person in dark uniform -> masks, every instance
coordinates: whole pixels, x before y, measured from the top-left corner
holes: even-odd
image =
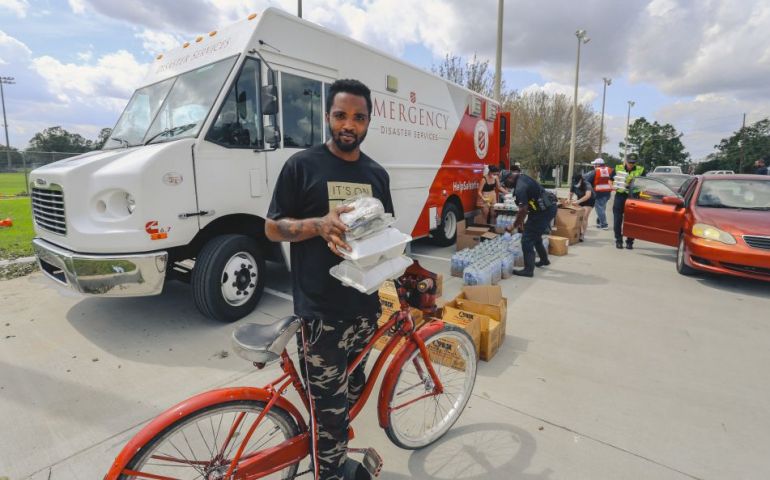
[[[542,236],[548,231],[557,212],[557,200],[555,196],[547,192],[536,180],[518,171],[513,171],[507,179],[514,190],[514,198],[519,209],[513,227],[520,232],[523,227],[522,246],[522,253],[525,264],[524,268],[513,272],[516,276],[533,277],[535,268],[550,265],[547,251],[542,241]],[[540,260],[535,263],[536,251]]]
[[[358,356],[375,334],[380,307],[377,294],[367,295],[345,286],[329,275],[329,269],[342,261],[340,249],[350,249],[344,240],[346,228],[339,215],[352,209],[339,203],[360,193],[380,199],[386,212],[393,213],[388,172],[359,149],[369,127],[372,105],[370,89],[357,80],[338,80],[331,85],[326,103],[326,117],[331,137],[326,143],[300,151],[288,159],[277,179],[265,226],[268,240],[291,242],[291,269],[295,315],[303,320],[299,339],[300,367],[306,379],[310,402],[314,477],[318,480],[366,479],[371,477],[361,464],[347,457],[349,409],[361,395],[365,382],[365,360],[348,375],[347,364]]]
[[[574,174],[570,191],[569,200],[571,201],[574,194],[576,197],[576,204],[583,207],[584,212],[583,222],[581,226],[581,232],[579,240],[584,242],[584,237],[587,230],[588,218],[595,204],[596,198],[594,190],[590,183],[586,180],[584,176],[580,174]]]

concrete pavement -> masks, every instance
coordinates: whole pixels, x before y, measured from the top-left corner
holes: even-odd
[[[500,353],[490,363],[481,363],[473,398],[460,420],[445,438],[423,451],[409,452],[392,446],[377,425],[372,399],[355,424],[358,446],[375,446],[386,461],[382,479],[766,479],[770,473],[770,375],[765,371],[770,359],[770,295],[767,283],[704,276],[684,277],[674,271],[674,249],[638,242],[635,251],[615,250],[610,232],[591,230],[585,243],[571,248],[568,256],[555,258],[550,268],[538,269],[535,279],[512,278],[501,283],[509,302],[508,332]],[[162,296],[130,299],[82,298],[58,289],[38,274],[0,283],[0,475],[13,479],[98,479],[104,474],[119,449],[142,424],[176,402],[192,394],[221,385],[263,385],[277,370],[255,372],[247,362],[229,353],[229,335],[233,327],[201,318],[192,304],[188,286],[171,282]],[[257,311],[241,322],[269,322],[290,312],[288,277],[280,267],[272,267],[269,285],[280,295],[266,294]],[[445,298],[457,294],[461,280],[448,276],[451,248],[440,249],[419,243],[412,252],[425,267],[445,273]]]

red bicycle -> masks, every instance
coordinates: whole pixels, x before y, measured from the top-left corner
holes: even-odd
[[[301,321],[295,317],[287,317],[269,325],[245,324],[232,333],[235,352],[259,368],[279,360],[283,374],[262,388],[246,387],[225,388],[206,392],[185,400],[161,414],[133,437],[116,458],[104,480],[150,479],[159,480],[195,479],[214,480],[239,480],[267,478],[291,479],[311,471],[298,472],[299,463],[311,453],[311,431],[298,408],[284,396],[292,385],[308,413],[308,397],[301,377],[285,347],[300,329]],[[390,333],[390,338],[377,358],[360,397],[350,410],[351,422],[360,413],[389,357],[395,351],[380,388],[378,402],[378,423],[394,444],[405,449],[418,449],[428,446],[444,435],[458,419],[470,398],[475,381],[477,365],[476,349],[470,336],[462,329],[437,319],[431,320],[416,328],[406,301],[402,298],[401,306],[377,332],[361,354],[347,368],[352,373],[381,336]],[[378,473],[382,462],[373,450],[369,449],[380,464],[368,467]]]

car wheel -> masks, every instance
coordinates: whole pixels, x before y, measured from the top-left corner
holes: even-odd
[[[460,208],[453,202],[449,202],[445,204],[442,214],[441,223],[437,229],[432,232],[432,243],[437,246],[444,247],[454,244],[456,240],[458,222],[463,218]]]
[[[205,245],[197,257],[192,274],[192,282],[193,296],[196,306],[203,315],[224,322],[233,322],[251,313],[261,298],[264,287],[265,261],[256,240],[243,235],[224,235],[213,238]]]
[[[676,266],[678,273],[688,276],[694,274],[695,270],[691,267],[686,264],[686,249],[685,244],[684,235],[680,235],[680,238],[677,253],[676,262]]]

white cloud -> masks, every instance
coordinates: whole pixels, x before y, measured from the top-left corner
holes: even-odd
[[[145,29],[141,32],[134,35],[142,41],[142,45],[145,51],[146,52],[153,55],[167,51],[180,46],[184,42],[181,38],[173,34],[149,29]]]
[[[68,0],[69,5],[72,11],[77,14],[81,14],[85,12],[85,7],[84,0]]]
[[[62,102],[97,102],[110,109],[119,110],[135,88],[141,81],[146,71],[147,65],[139,63],[132,54],[123,50],[100,57],[95,64],[78,64],[70,63],[66,64],[50,56],[37,57],[32,60],[32,67],[46,81],[48,89]]]
[[[29,8],[29,4],[27,0],[0,0],[0,8],[9,10],[14,13],[19,17],[22,18],[26,17],[27,12]]]
[[[548,94],[561,94],[572,100],[574,93],[574,85],[569,85],[552,82],[548,82],[542,85],[536,84],[532,84],[522,89],[522,93],[532,93],[542,91]],[[598,96],[597,92],[590,89],[582,88],[578,90],[578,102],[584,104],[591,104]]]
[[[5,65],[19,60],[23,61],[31,56],[31,50],[22,42],[0,30],[0,65]]]

